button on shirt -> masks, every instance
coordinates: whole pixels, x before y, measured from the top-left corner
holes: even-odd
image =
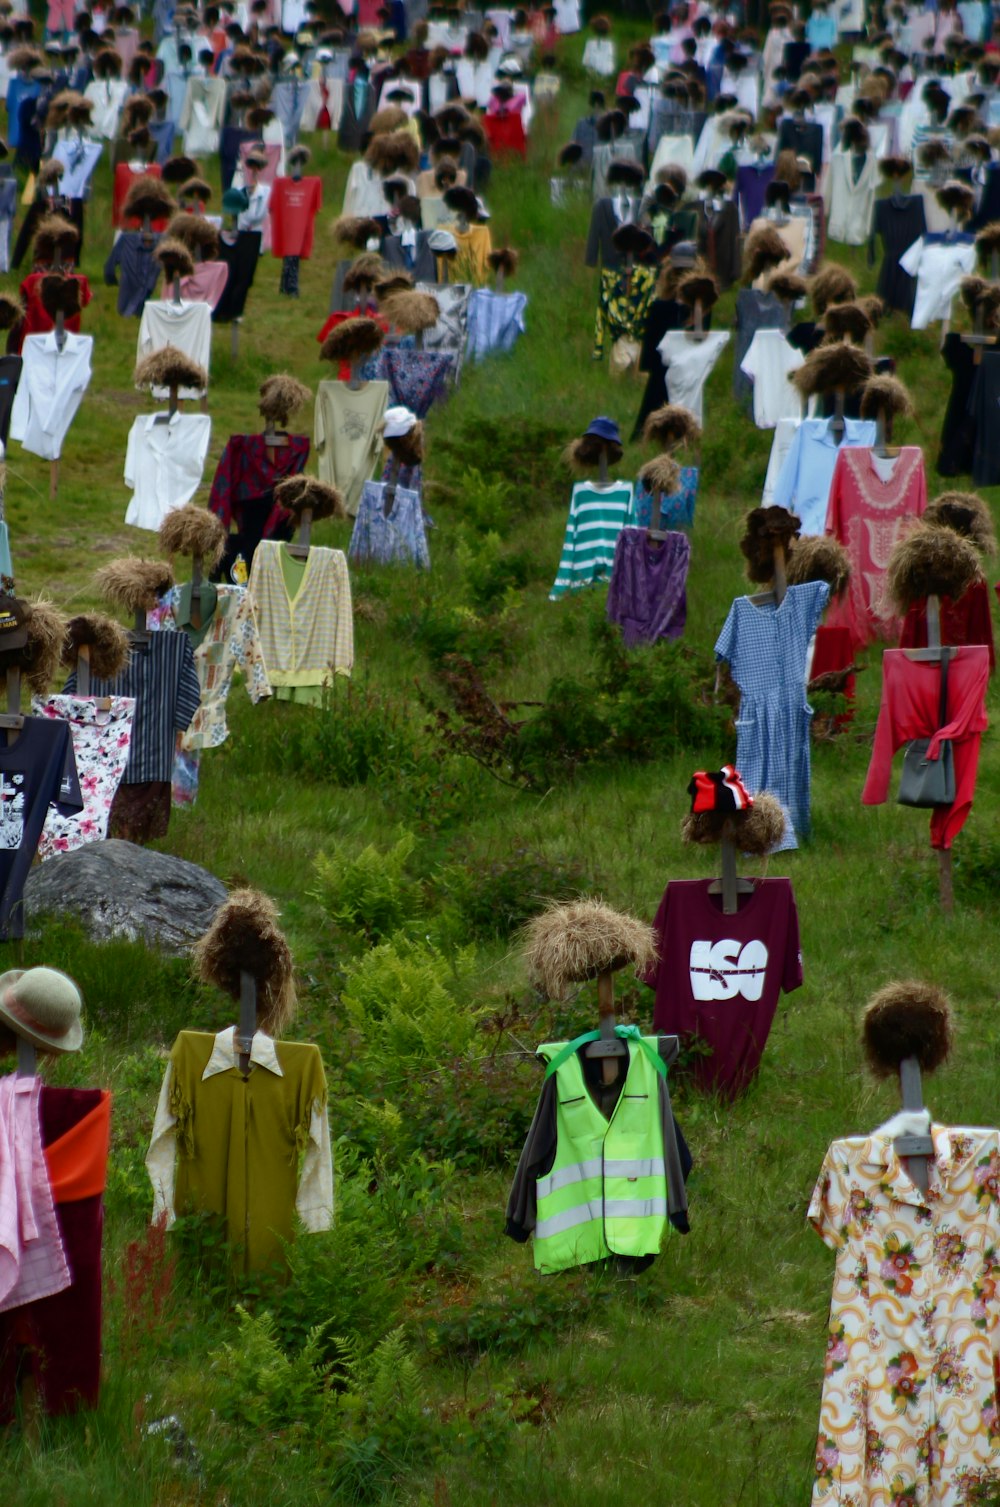
[[[211,435],[211,420],[208,415],[175,413],[167,423],[164,415],[142,416],[134,421],[129,437],[123,479],[134,490],[124,521],[138,528],[157,530],[169,512],[190,502],[201,481]]]
[[[27,336],[22,350],[23,368],[11,415],[11,437],[20,441],[26,450],[48,460],[57,460],[60,456],[63,442],[90,380],[93,337],[65,332],[63,349],[59,351],[53,330],[47,334]]]

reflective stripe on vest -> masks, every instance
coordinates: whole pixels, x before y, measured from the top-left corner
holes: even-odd
[[[549,1065],[548,1074],[555,1077],[557,1144],[553,1168],[536,1182],[537,1221],[534,1233],[535,1265],[542,1271],[554,1272],[616,1254],[638,1256],[657,1253],[666,1227],[668,1202],[659,1095],[660,1062],[656,1054],[656,1039],[627,1040],[630,1065],[611,1119],[605,1117],[588,1091],[579,1057],[565,1042],[539,1047],[539,1054]]]

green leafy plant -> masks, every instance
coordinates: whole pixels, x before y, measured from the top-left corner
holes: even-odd
[[[314,859],[315,884],[309,892],[335,924],[364,937],[370,945],[383,940],[402,928],[419,913],[421,903],[418,887],[406,872],[415,847],[413,833],[404,832],[394,846],[385,852],[370,843],[354,859],[346,859],[342,854],[321,852]]]
[[[472,974],[475,962],[474,948],[456,949],[449,958],[431,944],[397,937],[373,949],[348,971],[341,1003],[364,1048],[362,1066],[380,1082],[403,1084],[416,1071],[478,1051],[477,1020],[482,1013],[459,1002],[459,993]]]
[[[542,853],[528,849],[518,849],[509,856],[489,863],[466,862],[447,865],[436,873],[434,885],[456,912],[459,926],[465,936],[483,940],[502,940],[509,937],[549,903],[574,898],[591,887],[591,882],[582,867],[569,861],[548,858]]]
[[[300,1349],[290,1354],[281,1345],[274,1316],[266,1310],[254,1315],[238,1304],[236,1340],[225,1343],[210,1356],[210,1364],[220,1384],[217,1405],[222,1415],[256,1430],[281,1431],[291,1442],[324,1433],[332,1413],[332,1366],[323,1357],[322,1337],[326,1322],[313,1325]]]

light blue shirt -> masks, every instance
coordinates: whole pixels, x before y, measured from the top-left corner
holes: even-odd
[[[806,24],[806,37],[813,51],[835,47],[838,39],[838,29],[835,17],[830,12],[816,12],[811,14]]]
[[[775,504],[787,508],[801,518],[801,535],[819,535],[824,533],[830,488],[839,448],[833,437],[830,419],[807,418],[798,426],[776,483],[773,500]],[[846,418],[843,445],[849,447],[873,446],[876,441],[876,421]]]

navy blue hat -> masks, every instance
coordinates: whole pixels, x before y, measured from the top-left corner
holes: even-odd
[[[599,416],[592,420],[585,432],[585,436],[595,437],[607,443],[621,446],[621,440],[618,422],[607,416]]]

